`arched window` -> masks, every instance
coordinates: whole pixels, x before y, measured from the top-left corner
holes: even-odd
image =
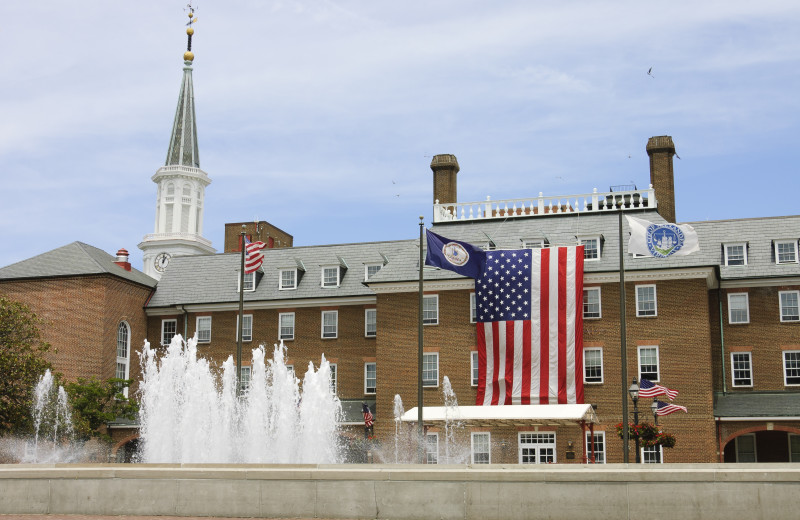
[[[130,353],[130,326],[124,321],[118,325],[117,346],[117,356],[115,377],[121,379],[129,379]],[[128,388],[126,387],[123,392],[126,398],[128,396]]]

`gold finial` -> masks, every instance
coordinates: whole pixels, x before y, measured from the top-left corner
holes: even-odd
[[[184,54],[184,61],[187,62],[187,65],[193,61],[194,55],[191,50],[192,37],[194,33],[194,30],[192,26],[198,19],[194,16],[195,8],[189,3],[187,5],[189,22],[187,24],[187,29],[186,31],[188,40],[187,43],[187,50]]]

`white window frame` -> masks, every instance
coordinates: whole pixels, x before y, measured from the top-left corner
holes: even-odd
[[[248,391],[251,382],[252,372],[250,365],[244,365],[240,368],[239,375],[239,382],[240,388],[243,393]]]
[[[788,291],[779,291],[779,311],[780,321],[787,323],[796,323],[800,322],[800,291],[794,290]],[[789,319],[785,319],[784,309],[783,294],[794,294],[798,305],[798,315],[793,315]]]
[[[371,309],[365,309],[365,326],[364,333],[366,338],[375,338],[377,335],[377,311],[376,307]],[[372,321],[372,325],[374,326],[374,330],[370,334],[370,315],[371,313],[374,317]]]
[[[116,362],[115,377],[122,379],[129,379],[130,371],[130,353],[131,329],[129,324],[125,321],[121,321],[118,326],[117,337]],[[122,387],[122,393],[126,399],[128,396],[128,386]],[[124,349],[120,357],[120,348]],[[122,367],[122,374],[120,374],[120,367]]]
[[[480,375],[479,370],[479,355],[477,351],[470,351],[470,375],[471,387],[477,387],[479,383],[479,379]]]
[[[364,395],[373,395],[376,393],[377,385],[377,362],[364,362]],[[369,386],[370,377],[369,376],[369,368],[372,367],[374,371],[374,386],[372,387]]]
[[[652,382],[656,382],[660,381],[660,360],[659,345],[647,345],[645,346],[637,346],[637,363],[639,379],[640,381],[642,378],[642,350],[647,349],[655,349],[656,364],[657,378],[646,377]]]
[[[328,266],[322,266],[321,271],[321,288],[339,288],[341,280],[341,276],[340,272],[342,267],[338,265],[330,265]],[[326,271],[333,270],[334,268],[336,271],[336,280],[335,284],[326,281]]]
[[[470,323],[477,323],[477,306],[476,293],[471,291],[470,296]]]
[[[491,464],[491,432],[471,432],[471,444],[470,448],[471,464]],[[486,438],[486,441],[480,441],[480,448],[486,447],[487,451],[476,452],[476,437]],[[476,461],[476,454],[487,454],[487,460]]]
[[[586,245],[586,242],[592,241],[596,241],[596,256],[590,257],[586,256],[588,251],[585,247],[584,256],[584,261],[597,261],[601,259],[602,253],[601,249],[602,245],[601,236],[597,235],[595,236],[586,236],[578,237],[578,245]]]
[[[662,445],[655,445],[657,446],[645,447],[640,447],[640,459],[642,462],[642,464],[647,464],[651,463],[664,464],[664,453]],[[654,448],[658,448],[657,453],[658,451],[658,461],[646,462],[646,450],[650,451]]]
[[[330,382],[332,393],[337,396],[338,390],[338,363],[329,363],[331,378]]]
[[[161,346],[167,346],[170,344],[171,340],[177,333],[177,319],[163,319],[161,325]],[[165,325],[169,323],[174,324],[174,330],[170,332],[172,334],[167,341],[165,339],[165,333],[170,333],[165,330]]]
[[[787,364],[787,354],[795,354],[797,358],[798,367],[792,369],[800,371],[800,350],[786,350],[782,352],[782,362],[784,381],[784,386],[800,386],[800,382],[796,383],[789,383],[789,376],[788,372],[789,368]],[[794,377],[799,377],[797,376],[791,376]]]
[[[658,316],[657,289],[655,284],[642,284],[635,286],[636,290],[635,292],[636,308],[636,316],[650,318]],[[644,300],[640,301],[640,289],[648,289],[652,287],[653,293],[653,314],[643,314],[643,312],[650,312],[647,310],[640,308],[640,303],[644,303]]]
[[[423,388],[434,388],[439,386],[439,352],[423,352]],[[425,372],[426,358],[430,359],[433,356],[436,360],[435,364],[436,380],[435,384],[430,384],[431,379],[425,379]]]
[[[244,273],[244,292],[254,292],[256,287],[256,271],[251,273]],[[240,289],[241,278],[237,271],[237,294]]]
[[[321,311],[321,339],[334,339],[338,338],[338,310],[327,310],[325,311]],[[325,328],[325,318],[326,314],[331,314],[335,316],[333,327],[336,329],[333,331],[333,335],[326,335]]]
[[[375,263],[366,263],[365,266],[365,276],[364,281],[368,281],[370,277],[369,272],[370,268],[378,267],[377,271],[376,272],[372,274],[377,274],[382,268],[383,267],[383,263],[379,262]]]
[[[557,443],[556,432],[548,431],[522,431],[518,433],[518,464],[532,464],[557,463]],[[523,462],[523,449],[534,449],[533,462]],[[552,450],[552,460],[543,462],[540,460],[542,456],[541,450],[548,449]],[[537,439],[549,438],[550,440],[546,442],[523,442],[523,436],[530,436]]]
[[[585,384],[603,384],[604,382],[603,352],[603,348],[599,347],[584,347],[583,354],[583,378]],[[600,381],[587,381],[587,375],[586,369],[587,367],[586,362],[587,358],[586,353],[590,351],[595,352],[599,352],[600,358]]]
[[[242,342],[251,342],[253,337],[253,314],[243,314],[242,333]],[[239,341],[238,340],[239,322],[239,317],[237,314],[236,321],[235,340]],[[250,324],[250,332],[249,337],[246,333],[246,326],[248,321],[248,317]]]
[[[584,320],[591,319],[589,320],[602,319],[602,302],[601,287],[584,287],[584,293],[593,292],[597,292],[597,316],[587,316],[586,299],[586,294],[584,294],[583,317]]]
[[[197,339],[198,343],[210,343],[212,336],[212,316],[196,316],[196,327]],[[207,322],[207,327],[204,326],[201,330],[201,322],[203,323]],[[201,332],[207,332],[207,337],[201,336]]]
[[[295,339],[295,321],[296,317],[294,312],[287,312],[283,313],[278,313],[278,332],[279,340],[290,341]],[[284,326],[283,321],[284,317],[291,317],[291,334],[284,335]]]
[[[288,269],[279,269],[279,290],[297,290],[297,282],[298,274],[297,269]],[[284,285],[284,279],[283,277],[284,273],[293,273],[293,285]]]
[[[423,325],[427,326],[430,325],[439,325],[439,297],[438,293],[433,295],[423,295]],[[435,318],[431,318],[425,319],[425,312],[432,312],[426,308],[429,301],[435,301],[434,310],[435,314]]]
[[[439,452],[439,445],[438,432],[431,432],[426,434],[425,452],[426,458],[426,464],[438,464]],[[434,448],[433,450],[430,448]]]
[[[738,436],[734,439],[735,443],[734,446],[736,458],[736,463],[754,463],[758,461],[757,452],[757,438],[755,433],[749,433]],[[752,450],[753,459],[752,461],[746,460],[740,460],[740,451],[739,446],[740,438],[744,438],[742,437],[752,438],[753,452]]]
[[[606,455],[606,450],[607,446],[606,441],[605,431],[595,431],[594,434],[595,458],[594,462],[591,461],[592,453],[592,442],[591,437],[592,433],[586,430],[585,435],[584,449],[587,463],[592,464],[605,464],[607,460]],[[603,449],[598,449],[598,441]]]
[[[749,315],[749,293],[745,292],[735,292],[733,293],[728,293],[728,320],[730,325],[747,324],[750,322]],[[732,300],[741,298],[743,295],[744,299],[744,304],[745,320],[734,321],[733,316],[734,307],[732,301]],[[740,308],[735,310],[741,310]]]
[[[731,378],[731,383],[733,387],[753,387],[753,373],[752,352],[730,352]],[[749,384],[736,384],[737,379],[745,379],[742,377],[736,377],[737,370],[746,370],[749,375]],[[737,363],[737,357],[741,363],[743,355],[747,360],[747,369],[737,369],[736,365]]]
[[[537,239],[524,239],[522,242],[522,249],[530,249],[545,248],[545,241],[542,237]]]
[[[798,240],[776,240],[774,243],[775,263],[779,265],[794,264],[798,263]],[[781,262],[780,260],[779,245],[785,245],[788,244],[792,246],[794,260],[785,261]]]
[[[739,267],[748,265],[748,247],[746,242],[739,242],[735,243],[726,243],[723,245],[724,255],[724,265],[727,266]],[[742,246],[742,264],[731,264],[730,261],[730,249],[736,247]]]

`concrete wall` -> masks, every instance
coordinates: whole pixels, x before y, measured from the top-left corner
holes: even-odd
[[[618,465],[578,466],[444,466],[421,468],[417,466],[346,465],[330,466],[298,465],[267,466],[259,465],[107,465],[0,465],[0,514],[79,514],[209,516],[289,518],[471,519],[644,519],[763,519],[776,520],[797,518],[797,497],[800,492],[800,464],[734,464],[631,466]]]

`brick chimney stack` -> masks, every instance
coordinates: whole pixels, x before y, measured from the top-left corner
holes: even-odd
[[[129,253],[126,249],[122,248],[117,252],[116,260],[114,263],[118,265],[127,271],[131,271],[131,265],[129,262]]]
[[[433,172],[433,196],[434,204],[438,200],[440,204],[457,202],[457,174],[460,170],[458,162],[455,156],[451,154],[441,154],[433,156],[430,166]]]
[[[677,153],[671,136],[654,136],[649,138],[646,148],[647,153],[650,159],[650,181],[654,189],[658,213],[669,222],[676,222],[675,196],[674,185],[673,156]]]

